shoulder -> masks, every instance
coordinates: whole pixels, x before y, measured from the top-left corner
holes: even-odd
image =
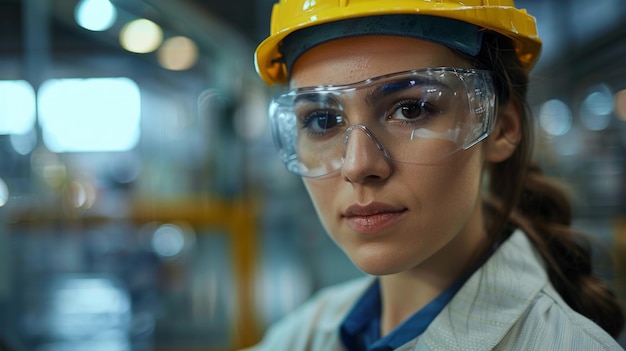
[[[518,350],[594,350],[624,350],[615,340],[595,323],[572,309],[562,299],[552,286],[548,284],[536,296],[533,302],[510,331],[500,344],[498,349],[507,350],[513,349]]]
[[[543,260],[524,233],[518,230],[494,252],[484,265],[475,272],[420,338],[419,343],[429,350],[482,350],[486,349],[532,351],[555,350],[578,350],[582,351],[605,350],[622,350],[618,343],[592,321],[577,313],[566,304],[550,283]]]
[[[339,325],[352,306],[361,295],[374,280],[370,277],[363,277],[340,284],[322,289],[304,304],[270,327],[260,344],[251,349],[256,351],[267,350],[332,350],[338,342],[338,335]]]

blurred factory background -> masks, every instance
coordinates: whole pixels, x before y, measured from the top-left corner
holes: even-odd
[[[18,351],[161,351],[230,350],[255,343],[269,324],[324,286],[361,275],[323,233],[299,179],[287,173],[276,157],[265,122],[268,98],[277,91],[264,86],[254,71],[252,59],[255,46],[268,32],[272,0],[0,0],[0,337]],[[601,249],[596,256],[598,268],[626,303],[626,6],[625,0],[517,0],[517,4],[537,16],[546,47],[532,79],[531,108],[539,122],[537,157],[548,172],[568,185],[575,203],[576,226],[594,235]]]

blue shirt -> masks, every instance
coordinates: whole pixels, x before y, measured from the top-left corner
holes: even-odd
[[[341,325],[340,334],[343,342],[348,351],[386,351],[393,350],[408,342],[424,332],[431,322],[447,304],[464,283],[466,279],[460,279],[416,313],[410,317],[383,338],[380,337],[380,325],[381,305],[379,279],[374,282],[356,304]]]

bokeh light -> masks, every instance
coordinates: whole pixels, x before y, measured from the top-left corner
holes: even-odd
[[[191,228],[186,225],[165,224],[161,225],[153,232],[151,240],[151,245],[154,252],[158,255],[164,258],[173,258],[180,255],[182,253],[193,244],[194,238]]]
[[[163,39],[163,30],[155,23],[146,19],[138,19],[128,23],[121,29],[120,36],[120,42],[123,48],[130,52],[139,53],[147,53],[155,51],[161,44]]]
[[[23,134],[27,133],[33,129],[36,120],[35,109],[35,93],[33,87],[29,82],[22,80],[16,80],[12,81],[0,81],[0,134]]]
[[[198,49],[195,43],[189,38],[182,36],[178,36],[167,39],[160,48],[158,52],[158,60],[161,66],[169,70],[180,71],[191,68],[198,61]]]
[[[139,142],[141,109],[140,92],[136,83],[130,79],[122,77],[114,78],[62,79],[49,80],[43,83],[39,91],[38,101],[40,122],[45,145],[53,152],[83,152],[126,151],[131,149]]]
[[[82,0],[76,5],[75,12],[75,20],[80,26],[88,30],[95,31],[104,31],[110,29],[115,22],[117,15],[117,11],[114,5],[108,0]]]
[[[582,103],[580,113],[581,123],[586,128],[593,131],[599,131],[607,128],[611,120],[611,114],[613,110],[613,94],[609,87],[605,84],[599,84],[590,88],[588,94]]]
[[[565,135],[570,129],[572,125],[572,114],[570,108],[562,100],[556,99],[548,100],[541,106],[539,114],[539,120],[542,130],[548,134],[554,136],[558,136]]]
[[[9,189],[5,181],[1,178],[0,179],[0,207],[4,206],[8,202],[9,196]]]
[[[68,204],[72,207],[78,209],[87,209],[92,207],[95,202],[96,198],[96,191],[92,183],[81,181],[77,181],[75,180],[70,182],[65,186],[64,191],[65,198]]]
[[[33,151],[37,144],[38,138],[36,129],[32,128],[29,132],[22,134],[10,134],[10,143],[14,151],[21,155],[26,155]]]

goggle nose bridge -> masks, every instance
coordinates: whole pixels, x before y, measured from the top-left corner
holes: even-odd
[[[363,124],[353,124],[347,129],[345,134],[344,143],[343,158],[345,159],[347,151],[348,142],[351,134],[355,129],[362,131],[376,146],[379,151],[387,158],[391,159],[391,156],[385,147],[379,142],[371,131]]]

